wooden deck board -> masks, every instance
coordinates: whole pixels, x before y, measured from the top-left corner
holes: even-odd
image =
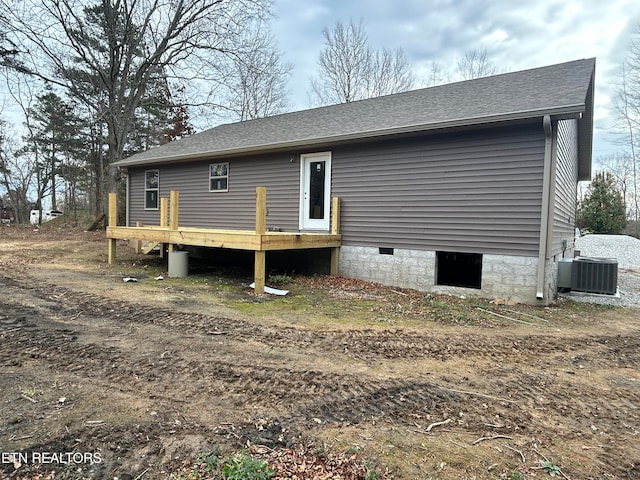
[[[255,251],[260,251],[338,247],[341,243],[341,234],[334,234],[285,232],[267,232],[263,234],[258,234],[253,231],[191,228],[179,227],[176,231],[166,227],[155,226],[127,227],[107,227],[106,237],[110,239],[118,239],[139,240],[169,244],[224,248]]]

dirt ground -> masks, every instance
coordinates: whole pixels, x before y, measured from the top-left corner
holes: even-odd
[[[287,297],[257,296],[245,286],[252,280],[247,272],[194,265],[189,278],[167,279],[163,259],[135,254],[125,243],[118,243],[118,263],[107,266],[104,233],[35,230],[0,227],[0,478],[198,479],[194,462],[205,452],[237,452],[247,447],[266,458],[283,458],[295,451],[304,451],[309,465],[315,461],[357,463],[362,473],[330,477],[303,473],[296,478],[501,479],[558,478],[583,479],[640,479],[640,310],[566,302],[545,308],[433,295],[332,277],[295,278],[283,287],[291,290]],[[135,277],[138,282],[122,282],[125,276]]]

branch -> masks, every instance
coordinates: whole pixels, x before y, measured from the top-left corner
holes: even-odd
[[[453,421],[451,420],[453,419],[449,418],[443,421],[433,423],[428,426],[425,430],[425,432],[430,432],[434,427],[444,425],[449,423]]]
[[[499,438],[508,439],[512,439],[512,437],[504,435],[494,435],[496,436],[485,437],[481,437],[476,440],[471,445],[475,445],[483,441],[490,440],[501,439]]]

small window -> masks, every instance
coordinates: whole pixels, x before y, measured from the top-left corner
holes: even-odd
[[[441,285],[481,289],[482,260],[482,254],[452,252],[437,252],[436,257],[436,284]]]
[[[229,163],[220,163],[216,164],[210,164],[210,192],[224,192],[228,191]]]
[[[159,185],[159,170],[147,170],[145,173],[145,209],[158,209]]]

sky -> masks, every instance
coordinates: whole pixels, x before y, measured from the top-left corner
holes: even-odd
[[[273,0],[272,28],[285,60],[294,64],[290,85],[294,110],[309,108],[311,104],[309,99],[310,81],[318,72],[317,60],[323,46],[322,28],[330,29],[339,21],[345,24],[362,20],[371,47],[375,49],[401,47],[412,66],[418,80],[426,78],[434,61],[445,71],[456,72],[457,60],[471,50],[484,48],[490,61],[496,65],[499,72],[510,72],[586,58],[596,57],[594,159],[620,151],[614,132],[616,120],[612,102],[620,82],[622,65],[634,33],[640,38],[640,0],[542,0],[534,1],[504,0]]]
[[[374,49],[401,47],[412,66],[417,80],[416,88],[424,86],[434,61],[444,71],[455,75],[458,60],[471,50],[486,49],[488,58],[500,72],[510,72],[586,58],[596,57],[594,160],[622,150],[615,134],[616,117],[612,101],[620,84],[622,65],[633,36],[640,42],[640,0],[545,0],[531,1],[515,0],[272,0],[273,14],[271,25],[284,61],[294,64],[289,84],[293,111],[313,107],[309,97],[310,81],[319,71],[317,61],[324,44],[322,28],[333,28],[338,20],[346,25],[352,20],[357,23],[362,20],[370,45]],[[11,113],[11,105],[1,104],[0,109],[5,117]]]

